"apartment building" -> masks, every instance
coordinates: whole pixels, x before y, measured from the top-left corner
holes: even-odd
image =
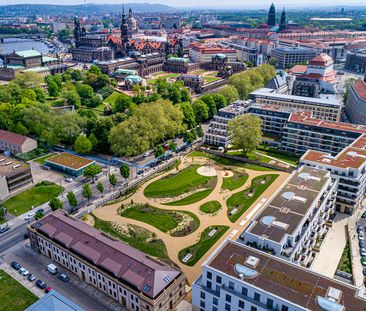
[[[342,104],[338,101],[332,97],[326,98],[314,98],[284,94],[277,93],[274,89],[262,88],[250,93],[250,98],[256,102],[254,103],[277,106],[284,108],[292,108],[312,112],[314,117],[319,119],[331,121],[339,121],[340,119]]]
[[[68,215],[63,210],[59,210],[28,226],[31,247],[71,272],[87,283],[93,286],[118,302],[128,310],[141,311],[162,311],[174,309],[185,295],[186,278],[183,272],[176,268],[157,260],[134,248]]]
[[[37,142],[34,140],[26,136],[7,131],[3,130],[0,130],[0,150],[3,151],[7,151],[12,153],[13,154],[28,152],[36,148],[37,148]]]
[[[324,238],[329,228],[335,210],[334,206],[336,191],[336,181],[333,179],[328,171],[302,166],[298,170],[294,171],[288,179],[274,194],[257,214],[246,229],[240,236],[239,240],[245,244],[269,253],[273,255],[300,265],[306,267],[311,266],[316,254],[316,250],[320,248],[319,240]]]
[[[228,133],[228,123],[233,119],[238,116],[242,115],[247,112],[247,110],[252,101],[250,100],[245,101],[239,100],[232,104],[220,109],[210,122],[207,132],[205,133],[204,140],[206,144],[208,144],[227,148],[230,144],[230,136]]]
[[[353,86],[349,88],[349,90],[345,107],[345,111],[348,118],[351,123],[362,124],[366,125],[366,83],[362,80],[358,80]],[[366,53],[365,58],[366,60]]]
[[[207,311],[264,311],[268,310],[287,311],[336,311],[349,310],[366,311],[366,301],[356,287],[322,275],[310,270],[234,241],[227,240],[203,263],[201,274],[192,285],[192,301],[194,310]]]
[[[291,65],[307,62],[308,61],[315,57],[316,53],[313,49],[309,48],[299,47],[280,47],[273,49],[270,55],[276,59],[276,64],[277,68],[284,69],[291,67]]]

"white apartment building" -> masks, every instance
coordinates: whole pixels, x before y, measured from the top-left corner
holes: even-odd
[[[280,187],[257,214],[239,238],[244,244],[260,249],[273,255],[306,267],[310,267],[315,256],[320,247],[319,241],[324,238],[331,224],[332,216],[335,210],[334,204],[335,200],[337,182],[333,179],[328,171],[302,166],[291,174],[287,181]]]
[[[266,311],[270,310],[285,311],[344,311],[349,310],[366,311],[366,300],[360,296],[356,287],[324,276],[302,267],[234,241],[225,240],[203,264],[201,274],[192,285],[192,298],[193,310],[206,311]]]
[[[164,311],[174,309],[185,295],[186,278],[183,272],[176,268],[159,261],[136,249],[68,215],[61,209],[28,226],[31,247],[76,275],[85,282],[92,285],[121,304],[126,310],[143,311]]]

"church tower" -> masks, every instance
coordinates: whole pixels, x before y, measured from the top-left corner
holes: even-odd
[[[124,11],[124,6],[123,8],[122,17],[120,29],[121,33],[121,46],[122,44],[121,51],[123,55],[124,56],[126,56],[128,54],[129,46],[129,29]]]
[[[269,10],[268,17],[268,24],[269,28],[271,28],[275,26],[276,24],[276,16],[275,7],[273,3],[272,3]]]
[[[78,17],[75,17],[74,22],[74,33],[75,47],[78,47],[80,44],[81,32],[80,21]]]
[[[283,11],[281,15],[279,26],[279,31],[285,30],[286,28],[286,16],[285,9],[283,9]]]

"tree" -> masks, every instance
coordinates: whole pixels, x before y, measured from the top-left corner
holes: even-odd
[[[92,196],[92,191],[90,185],[88,183],[84,183],[82,186],[82,194],[84,198],[88,199],[88,204],[90,204],[90,199]]]
[[[244,156],[251,152],[255,150],[262,141],[262,132],[261,130],[262,122],[260,118],[254,115],[249,114],[245,114],[235,118],[228,123],[228,132],[231,137],[231,142],[235,149],[242,149]]]
[[[86,154],[90,152],[92,149],[92,145],[91,141],[84,135],[82,134],[77,137],[77,138],[74,145],[74,150],[78,153],[82,154]]]
[[[81,104],[81,100],[79,94],[75,91],[71,90],[69,91],[64,91],[62,95],[64,96],[62,97],[66,100],[66,104],[69,106],[74,106],[75,108],[79,108]]]
[[[43,211],[42,210],[38,210],[34,216],[34,219],[37,220],[42,219],[45,215]]]
[[[192,108],[195,116],[196,123],[199,124],[208,119],[209,115],[209,110],[206,104],[206,103],[201,100],[197,100],[192,104]]]
[[[76,198],[75,194],[71,191],[70,190],[67,194],[67,198],[70,205],[74,210],[78,204],[77,198]]]
[[[217,111],[218,110],[227,106],[227,99],[221,94],[219,94],[215,93],[217,94],[212,94],[212,97],[214,102],[216,106]]]
[[[273,65],[271,66],[275,66],[277,62],[276,58],[275,57],[271,57],[268,62],[268,64]]]
[[[98,190],[102,195],[103,197],[104,195],[104,185],[100,182],[98,182],[96,187]]]
[[[160,145],[158,145],[155,150],[155,157],[158,158],[165,154],[165,152],[164,148]]]
[[[228,85],[224,87],[219,91],[219,95],[220,94],[226,98],[227,102],[227,104],[230,104],[239,99],[239,95],[238,92],[235,87],[231,85]]]
[[[113,174],[109,174],[109,181],[110,183],[113,187],[114,189],[117,183],[117,177]]]
[[[89,165],[88,168],[87,166],[83,172],[83,175],[88,178],[92,178],[92,182],[94,183],[94,177],[101,172],[101,167],[97,165]]]
[[[34,72],[24,72],[22,73],[17,73],[15,77],[16,78],[11,81],[12,84],[16,84],[20,86],[23,89],[33,89],[40,86],[43,82],[43,78],[38,73]]]
[[[198,137],[200,137],[200,138],[204,136],[204,132],[202,127],[203,126],[199,125],[196,127],[196,132]]]
[[[172,141],[169,142],[169,148],[171,151],[176,152],[177,150],[177,144],[176,142],[172,140]]]
[[[46,95],[44,91],[41,87],[37,87],[33,89],[35,90],[34,91],[36,95],[36,99],[38,102],[45,103],[46,99]]]
[[[212,118],[217,112],[217,110],[215,102],[212,95],[210,94],[206,94],[200,97],[201,102],[202,101],[207,105],[208,109],[208,114],[209,118]]]
[[[56,197],[56,198],[51,199],[49,203],[49,205],[53,212],[54,211],[59,209],[63,209],[63,204],[61,200]]]
[[[78,84],[77,87],[77,91],[81,99],[81,103],[85,106],[94,95],[94,92],[92,87],[88,85],[84,84]]]
[[[130,106],[132,102],[132,101],[131,97],[127,95],[122,93],[118,95],[113,106],[113,111],[114,113],[119,112],[126,112],[127,108],[128,110]]]
[[[190,130],[192,131],[187,131],[184,135],[183,141],[188,144],[192,144],[196,138],[196,134],[194,130]]]
[[[47,82],[48,86],[48,92],[49,96],[53,97],[57,97],[59,94],[59,88],[55,81],[53,80],[49,80],[49,82]]]
[[[130,176],[130,169],[128,165],[124,163],[120,165],[120,173],[123,178],[128,179]]]
[[[93,133],[91,133],[88,138],[92,145],[92,149],[96,149],[98,145],[98,140]]]

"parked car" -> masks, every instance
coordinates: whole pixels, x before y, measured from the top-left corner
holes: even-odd
[[[363,231],[363,229],[362,225],[358,225],[357,228],[357,232],[360,233],[358,232]]]
[[[35,276],[33,274],[29,274],[27,278],[30,282],[34,281],[35,280]]]
[[[19,273],[25,276],[27,276],[29,273],[29,271],[23,267],[19,269]]]
[[[69,277],[64,273],[60,273],[58,276],[59,279],[65,282],[68,282],[69,281]]]
[[[18,263],[14,261],[12,262],[11,263],[11,267],[16,270],[19,270],[21,267],[22,266]]]
[[[364,236],[362,235],[358,235],[358,239],[361,241],[365,240],[364,239]]]
[[[73,178],[69,177],[67,177],[66,176],[65,181],[70,183],[73,182]]]
[[[44,293],[48,293],[53,290],[52,289],[51,287],[50,287],[46,287],[44,291],[46,292]]]
[[[150,153],[149,152],[145,152],[143,155],[143,157],[145,157],[149,156]]]
[[[58,273],[58,269],[54,264],[50,264],[48,265],[47,266],[47,271],[52,274],[54,274],[54,275]]]
[[[362,256],[361,259],[361,264],[364,266],[366,266],[366,257],[364,256]]]
[[[366,250],[364,249],[360,249],[360,254],[361,256],[365,256],[366,258]]]
[[[34,217],[36,213],[34,212],[32,212],[28,214],[25,218],[25,220],[29,220],[33,218]]]
[[[361,218],[366,218],[366,212],[364,212],[361,216]]]
[[[365,247],[365,241],[363,240],[359,240],[359,246],[360,248]]]
[[[9,230],[10,228],[10,226],[6,226],[1,228],[0,229],[0,234],[5,232]]]
[[[45,283],[41,280],[37,280],[36,283],[37,287],[38,287],[43,290],[47,287],[46,283]]]

